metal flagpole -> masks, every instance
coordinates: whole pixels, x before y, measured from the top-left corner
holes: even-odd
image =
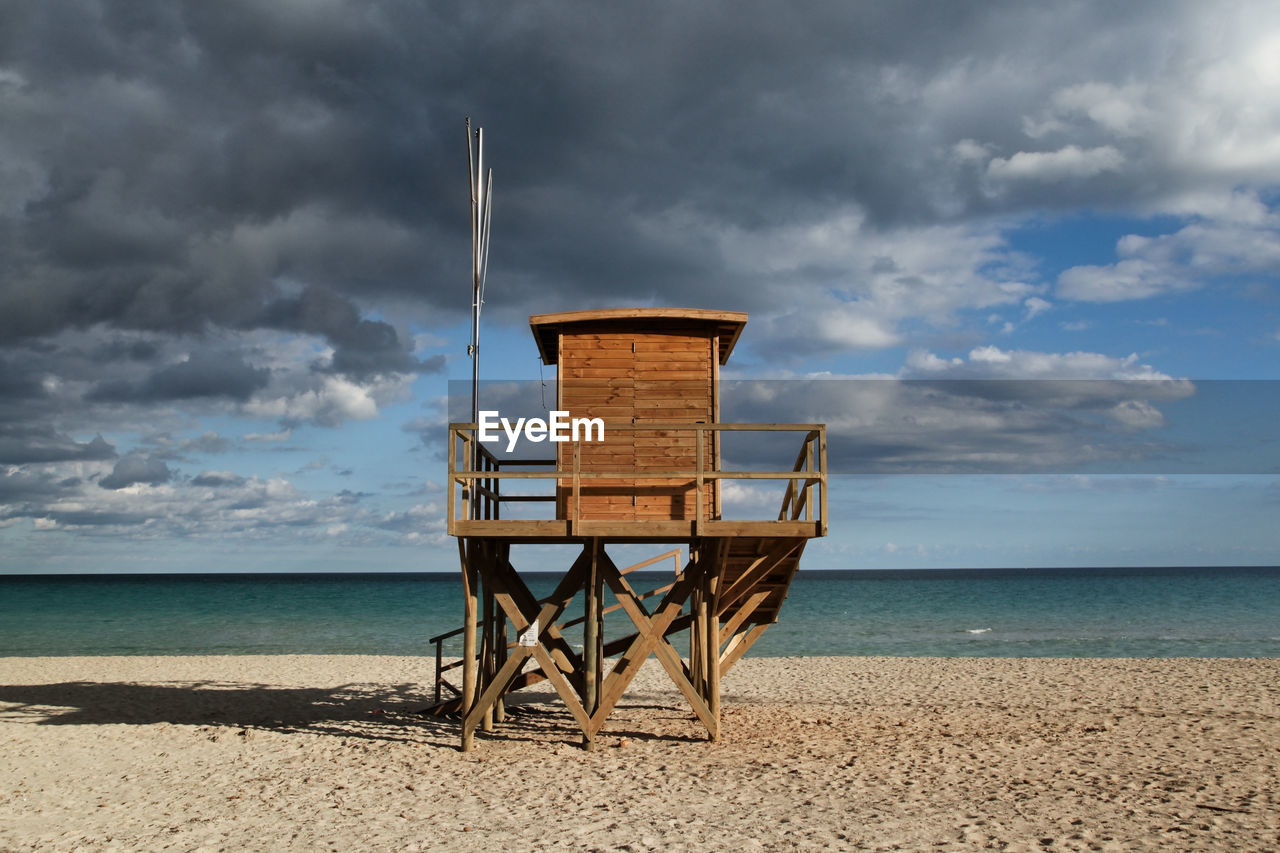
[[[478,385],[479,381],[479,322],[483,301],[490,242],[490,206],[492,198],[492,170],[484,171],[483,128],[476,128],[473,137],[469,116],[466,120],[468,141],[472,237],[472,330],[468,353],[473,362],[472,379],[472,423],[479,423]],[[478,441],[474,441],[471,467],[474,472],[480,468],[480,449]],[[473,518],[480,518],[480,500],[472,499],[471,506]]]

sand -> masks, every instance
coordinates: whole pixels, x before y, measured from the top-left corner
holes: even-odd
[[[1280,660],[787,658],[744,660],[725,680],[724,738],[711,744],[660,669],[650,662],[606,728],[598,749],[585,752],[553,694],[531,692],[508,723],[465,755],[457,750],[457,723],[415,715],[425,703],[433,662],[417,658],[284,656],[276,657],[0,658],[0,850],[757,850],[761,849],[972,850],[1280,850]]]

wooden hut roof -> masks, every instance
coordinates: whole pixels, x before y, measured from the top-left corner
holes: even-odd
[[[643,329],[679,330],[684,329],[711,329],[719,336],[719,363],[725,364],[748,318],[748,313],[684,308],[619,308],[587,310],[537,315],[530,316],[530,325],[543,362],[548,365],[555,365],[558,359],[557,336],[562,331],[570,330],[575,326],[616,326]]]

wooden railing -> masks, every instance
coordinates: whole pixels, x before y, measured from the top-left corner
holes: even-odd
[[[633,431],[694,432],[694,466],[690,468],[653,470],[639,467],[628,471],[583,471],[582,441],[572,443],[569,468],[558,468],[556,459],[500,459],[475,439],[476,423],[450,424],[448,485],[448,532],[455,536],[457,521],[499,521],[502,504],[512,502],[556,502],[557,495],[502,494],[503,480],[546,480],[566,491],[569,520],[576,532],[584,487],[606,485],[625,493],[627,481],[664,479],[687,480],[693,484],[695,513],[692,522],[692,535],[701,535],[707,522],[724,520],[707,518],[706,496],[712,484],[727,480],[787,480],[787,485],[777,520],[813,522],[818,535],[826,534],[827,488],[826,433],[824,424],[672,424],[654,423],[606,426],[606,431]],[[805,434],[793,468],[785,471],[725,471],[717,469],[720,434],[727,432],[797,432]]]

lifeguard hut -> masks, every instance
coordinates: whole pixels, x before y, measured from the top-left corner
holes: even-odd
[[[534,683],[549,681],[580,727],[589,748],[644,661],[654,654],[714,740],[720,733],[720,680],[777,617],[808,539],[825,535],[827,494],[825,424],[729,424],[720,422],[720,373],[748,320],[745,313],[691,309],[631,308],[534,315],[529,321],[543,363],[557,366],[557,410],[603,422],[603,436],[583,431],[576,441],[560,442],[552,459],[503,459],[477,440],[478,423],[450,424],[448,532],[458,540],[464,586],[464,628],[433,638],[437,648],[436,710],[462,713],[462,750],[471,749],[475,730],[504,722],[504,697]],[[571,544],[581,548],[548,598],[536,600],[511,561],[512,545]],[[726,435],[739,432],[757,432],[797,450],[794,466],[784,470],[723,470],[721,456]],[[777,518],[742,520],[723,516],[724,483],[730,481],[786,481]],[[686,548],[688,557],[671,583],[638,594],[627,578],[630,572],[679,555]],[[631,543],[674,544],[677,549],[621,570],[611,559],[610,547]],[[554,504],[553,518],[503,518],[503,505],[518,501]],[[613,639],[604,637],[604,613],[624,609],[634,630]],[[462,633],[462,660],[446,667],[441,650],[444,640]],[[546,494],[503,491],[515,481],[545,483]],[[584,596],[582,617],[562,622],[562,616],[580,592]],[[688,655],[677,652],[669,637],[689,629]],[[565,632],[581,623],[581,655]],[[460,666],[462,686],[452,686],[443,673]],[[617,601],[606,607],[605,590]],[[458,694],[443,698],[441,687]]]

